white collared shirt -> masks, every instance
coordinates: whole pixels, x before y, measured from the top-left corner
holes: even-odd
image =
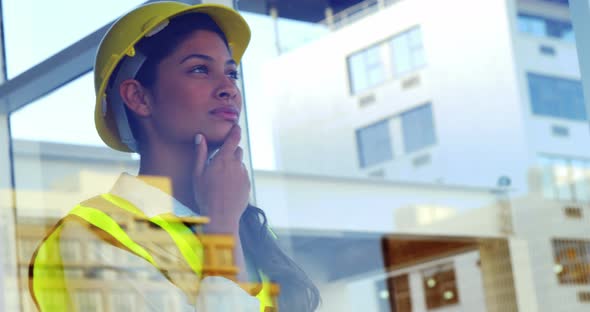
[[[101,242],[87,257],[87,261],[96,262],[99,266],[113,268],[101,276],[101,284],[117,286],[113,287],[106,286],[102,289],[111,290],[110,298],[114,298],[115,291],[123,284],[126,293],[132,294],[135,300],[130,303],[141,301],[143,305],[137,310],[148,311],[162,311],[162,304],[165,311],[221,311],[259,311],[259,300],[250,295],[231,280],[220,276],[207,276],[201,282],[195,306],[190,304],[182,291],[171,283],[167,282],[158,269],[135,255],[124,250]],[[109,193],[125,199],[138,208],[149,217],[171,212],[178,216],[196,216],[198,215],[173,197],[159,189],[150,185],[134,176],[122,173]],[[144,289],[135,284],[142,281],[132,274],[139,271],[149,277],[158,276],[161,284],[167,286],[165,291],[159,291],[155,293],[145,293]],[[66,223],[62,231],[62,237],[68,237],[67,232],[75,233],[78,241],[97,241],[95,233],[86,229],[82,225],[73,223]],[[63,264],[81,262],[72,251],[72,241],[59,240]],[[123,259],[133,261],[134,272],[127,272],[126,267],[121,264]],[[74,286],[67,286],[70,293],[79,293],[88,295],[87,291],[82,291]],[[117,300],[112,299],[105,302],[111,302],[111,311],[118,311]],[[167,294],[163,304],[156,294]],[[212,296],[206,294],[219,293],[221,288],[223,296],[216,295]],[[73,299],[79,302],[90,300],[87,298]],[[95,310],[100,311],[108,308],[102,307]]]

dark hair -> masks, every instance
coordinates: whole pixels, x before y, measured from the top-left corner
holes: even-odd
[[[268,226],[266,215],[262,209],[248,205],[241,217],[239,225],[239,232],[243,250],[246,261],[261,282],[259,271],[263,272],[274,283],[278,284],[280,288],[278,303],[280,312],[288,312],[293,311],[300,312],[313,311],[318,307],[320,300],[319,290],[301,268],[279,247]],[[202,13],[189,13],[177,17],[171,20],[169,25],[152,37],[144,38],[138,43],[137,47],[147,58],[135,78],[147,88],[152,88],[157,80],[157,66],[164,58],[172,53],[189,35],[198,30],[206,30],[218,34],[229,48],[226,36],[210,16]],[[139,141],[137,125],[133,115],[128,109],[129,122],[134,134]]]

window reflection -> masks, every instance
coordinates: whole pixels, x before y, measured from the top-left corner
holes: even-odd
[[[351,90],[353,94],[358,94],[364,91],[380,84],[386,80],[393,78],[398,78],[408,73],[416,70],[426,64],[422,41],[420,27],[414,27],[413,29],[406,31],[391,38],[389,44],[381,42],[355,53],[348,57],[348,66]],[[388,71],[388,64],[392,65],[392,71]],[[391,58],[391,62],[387,61]]]
[[[385,120],[364,128],[357,131],[357,138],[360,162],[361,167],[365,167],[385,161],[391,160],[393,155],[392,150],[392,145],[389,133],[390,131],[389,120]]]
[[[554,199],[578,202],[586,202],[590,200],[588,194],[590,191],[590,160],[561,156],[548,156],[544,155],[539,157],[539,162],[542,167],[543,172],[544,190],[545,197],[549,199]]]
[[[544,37],[557,39],[573,43],[575,39],[572,24],[568,21],[562,21],[546,17],[522,13],[518,13],[518,25],[520,32],[539,37]]]
[[[580,81],[579,81],[529,73],[527,74],[531,99],[531,104],[533,113],[540,116],[544,116],[562,118],[581,121],[587,119],[586,110]]]

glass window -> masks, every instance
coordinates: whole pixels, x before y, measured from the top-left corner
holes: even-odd
[[[426,304],[428,310],[436,309],[460,303],[459,302],[459,296],[457,288],[457,283],[455,275],[455,267],[450,263],[425,270],[423,272],[422,276],[424,292]]]
[[[544,17],[520,13],[518,16],[518,27],[521,32],[539,37],[546,37],[560,39],[569,42],[574,42],[575,39],[571,22],[567,21],[561,21]]]
[[[352,55],[348,58],[349,73],[352,91],[353,94],[356,94],[372,87],[384,81],[385,77],[384,67],[381,50],[384,47],[381,45],[376,45]]]
[[[411,291],[408,274],[403,274],[398,276],[392,276],[387,278],[388,296],[390,303],[390,307],[394,307],[391,311],[402,312],[412,312],[412,300]]]
[[[26,269],[34,251],[49,229],[64,215],[78,203],[89,197],[109,191],[117,178],[123,171],[133,175],[137,172],[138,160],[130,154],[113,151],[105,146],[99,138],[94,127],[94,103],[92,75],[87,74],[67,84],[10,115],[10,124],[12,132],[12,157],[15,181],[16,221],[17,238],[24,247],[21,251],[16,263],[22,268]],[[77,294],[74,296],[80,311],[103,311],[101,293],[87,291],[84,285],[85,281],[107,278],[106,270],[98,269],[93,265],[111,257],[105,250],[111,250],[96,240],[84,239],[76,239],[69,237],[62,240],[61,254],[67,276],[78,276],[83,282],[71,285]],[[27,286],[22,299],[24,305],[31,305]],[[32,249],[29,245],[29,241],[35,242]],[[55,252],[52,257],[60,256]],[[29,285],[25,281],[22,285]]]
[[[587,115],[583,98],[582,87],[580,81],[547,76],[531,73],[527,74],[528,79],[530,96],[533,113],[537,115],[562,118],[573,120],[587,120]]]
[[[8,78],[14,77],[46,59],[110,22],[114,20],[123,13],[146,1],[144,0],[137,0],[73,1],[66,0],[46,1],[24,0],[4,0],[2,2],[5,49]]]
[[[252,39],[240,68],[244,78],[244,101],[242,145],[257,144],[243,153],[254,160],[251,170],[251,202],[265,213],[267,222],[278,243],[291,260],[269,270],[273,279],[300,276],[297,286],[309,281],[320,291],[322,312],[391,311],[532,311],[562,307],[570,311],[588,311],[588,303],[577,302],[582,287],[588,287],[589,195],[590,139],[578,81],[556,78],[575,76],[578,62],[572,46],[555,49],[558,57],[539,59],[537,51],[509,43],[522,32],[512,26],[515,6],[550,8],[557,1],[529,1],[507,5],[507,1],[483,1],[454,9],[452,19],[433,14],[449,8],[445,1],[430,1],[426,11],[423,1],[279,1],[239,0],[252,29]],[[3,182],[14,173],[15,189],[0,190],[0,198],[15,197],[15,207],[0,204],[0,245],[5,251],[0,271],[0,311],[35,311],[27,284],[30,257],[50,228],[78,203],[110,190],[123,171],[135,176],[140,165],[136,156],[108,150],[95,133],[93,122],[93,82],[87,74],[10,114],[10,142],[0,143]],[[140,257],[104,242],[103,237],[63,236],[63,251],[46,257],[54,263],[59,255],[68,259],[66,271],[75,305],[86,310],[141,310],[195,311],[178,285],[187,285],[185,291],[194,291],[192,275],[175,243],[152,223],[116,211],[109,214],[130,239],[139,241],[167,274],[162,274]],[[5,0],[3,6],[8,25],[10,76],[26,70],[117,17],[130,2],[82,4],[60,0],[31,7],[33,1]],[[202,238],[204,273],[236,278],[235,241],[230,237],[206,237],[199,217],[186,222]],[[574,38],[567,25],[522,17],[519,28],[545,38]],[[521,118],[528,115],[553,117],[548,121],[567,128],[569,136],[539,142],[529,131],[550,118]],[[275,302],[297,291],[273,282],[270,295]],[[269,248],[253,249],[263,264],[272,266],[286,256],[268,257]],[[207,301],[237,310],[218,292]],[[530,104],[514,102],[531,90]],[[436,68],[415,74],[434,59]],[[511,186],[496,183],[501,176],[510,177]],[[543,176],[529,173],[542,162]],[[35,13],[13,9],[28,4]],[[281,271],[295,263],[307,277],[298,270]],[[576,157],[546,155],[551,150]],[[357,105],[365,95],[372,105]],[[6,127],[0,127],[0,137],[9,137]],[[524,83],[529,68],[537,73]],[[265,3],[276,7],[271,17]],[[536,186],[542,184],[544,193],[538,194]],[[94,11],[98,17],[78,13]],[[23,82],[34,89],[36,81]],[[88,293],[90,286],[101,294]],[[82,25],[86,18],[93,27]]]
[[[590,202],[590,161],[577,159],[573,159],[571,162],[571,177],[573,185],[573,189],[575,190],[576,200],[583,202]]]
[[[421,31],[419,27],[417,27],[392,38],[390,45],[391,47],[393,71],[396,76],[404,74],[408,72],[413,71],[425,65],[425,59],[421,35]]]
[[[406,112],[401,115],[405,152],[410,153],[432,145],[436,142],[432,111],[432,104],[427,104]]]
[[[547,156],[539,156],[539,162],[543,176],[543,193],[546,198],[560,200],[586,202],[590,201],[590,160],[569,157]]]
[[[392,145],[390,135],[389,121],[385,120],[358,130],[356,131],[358,151],[360,162],[360,166],[363,168],[389,160],[393,158]]]
[[[536,18],[528,15],[519,14],[518,19],[518,26],[520,31],[524,33],[530,34],[541,37],[546,35],[546,33],[544,20],[540,18]]]
[[[590,241],[577,239],[553,239],[553,253],[555,261],[554,272],[556,274],[560,284],[590,284]]]

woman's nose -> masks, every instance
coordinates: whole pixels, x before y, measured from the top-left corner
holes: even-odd
[[[221,99],[232,99],[236,97],[239,91],[234,81],[232,81],[229,77],[225,77],[222,81],[220,86],[219,87],[216,91],[216,96]]]

